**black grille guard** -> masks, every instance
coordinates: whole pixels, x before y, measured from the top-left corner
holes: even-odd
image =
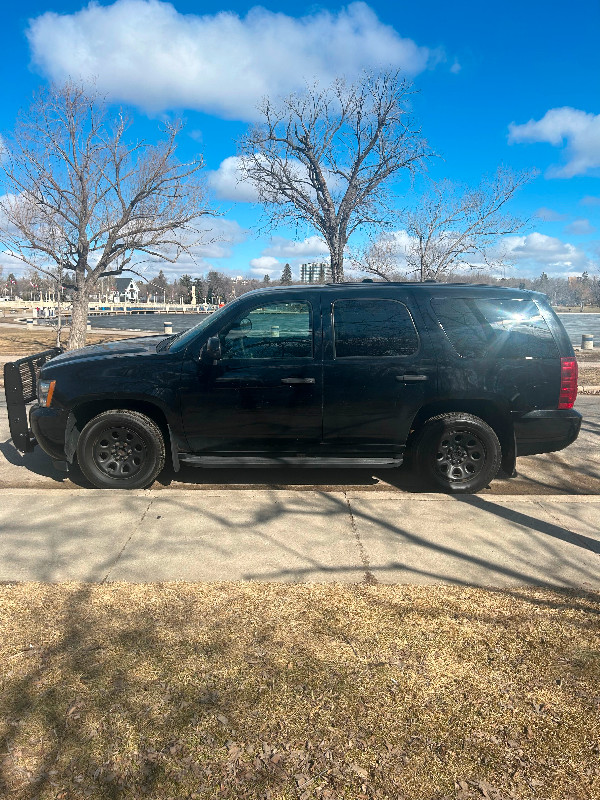
[[[40,368],[48,361],[63,352],[63,348],[55,347],[4,365],[4,388],[7,406],[10,433],[13,443],[18,450],[23,453],[32,451],[36,443],[28,424],[26,405],[37,399],[37,385]]]

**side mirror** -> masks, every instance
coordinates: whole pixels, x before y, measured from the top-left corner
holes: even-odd
[[[221,360],[222,356],[221,345],[219,336],[209,338],[205,346],[203,353],[205,360],[210,360],[214,362]]]

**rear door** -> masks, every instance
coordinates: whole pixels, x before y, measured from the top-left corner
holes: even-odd
[[[421,321],[419,310],[409,293],[378,295],[349,289],[332,297],[323,292],[322,302],[324,331],[323,410],[323,441],[326,449],[376,455],[402,452],[415,415],[423,403],[437,391],[437,363],[429,337]]]

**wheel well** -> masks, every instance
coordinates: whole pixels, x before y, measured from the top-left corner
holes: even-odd
[[[438,401],[423,406],[418,412],[413,421],[409,438],[407,443],[409,447],[414,436],[429,418],[448,412],[463,412],[472,414],[480,418],[494,430],[499,439],[502,450],[502,466],[505,472],[511,473],[514,469],[515,449],[513,424],[508,409],[504,409],[501,404],[488,400],[479,400],[465,399],[463,400],[450,400]]]
[[[80,432],[87,423],[94,417],[103,412],[113,410],[130,410],[145,414],[155,422],[161,431],[168,453],[170,449],[170,439],[167,418],[161,409],[152,403],[130,399],[106,399],[80,404],[73,411],[76,421],[76,429]]]

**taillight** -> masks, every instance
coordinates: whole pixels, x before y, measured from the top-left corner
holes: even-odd
[[[572,409],[577,396],[578,374],[578,366],[576,358],[561,358],[561,379],[558,409]]]

